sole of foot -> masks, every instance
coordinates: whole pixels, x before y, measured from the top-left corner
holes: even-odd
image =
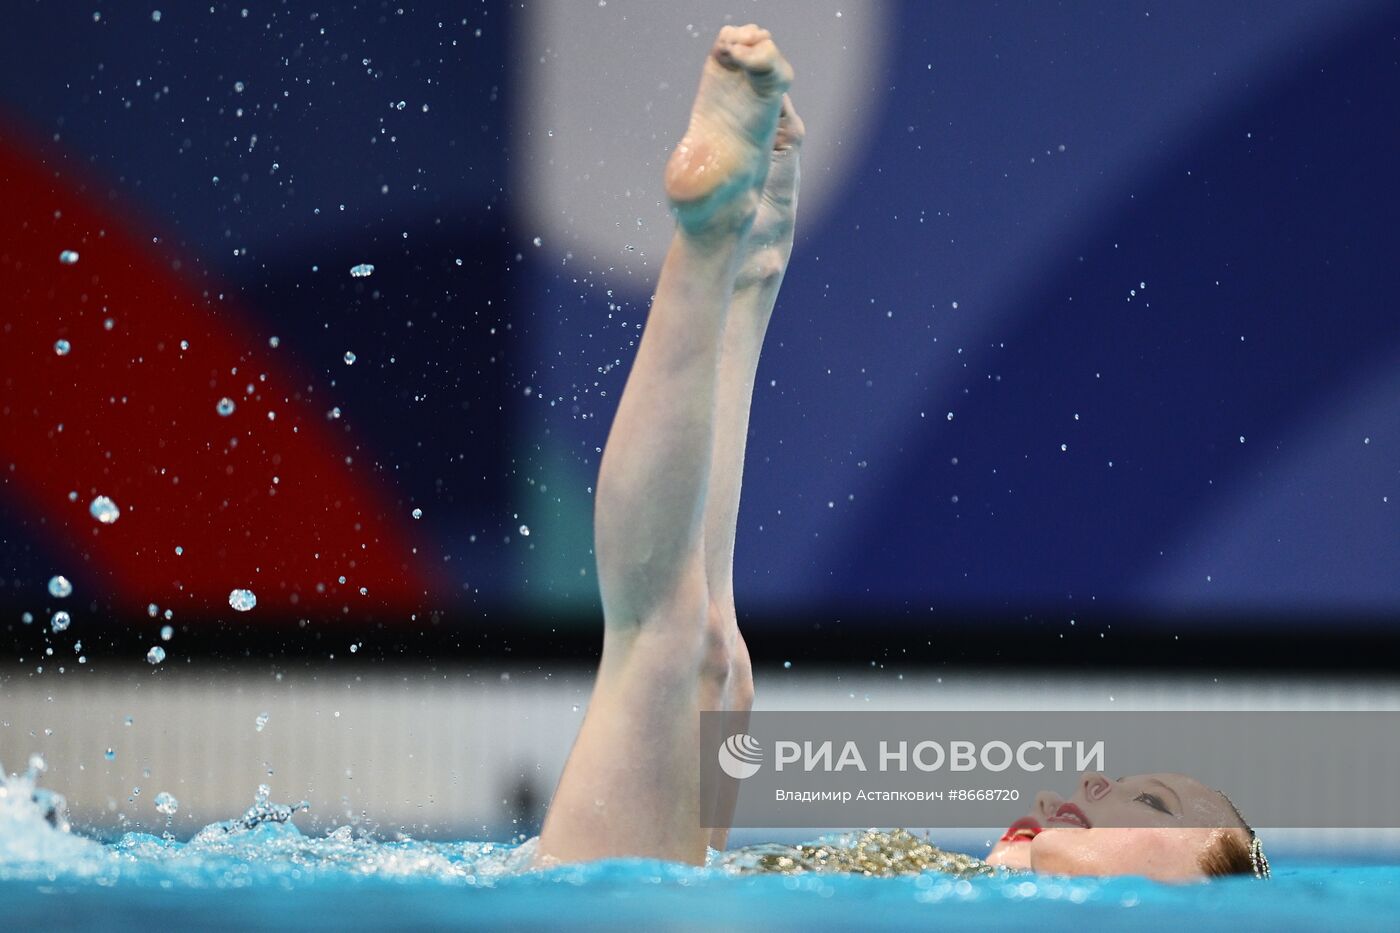
[[[671,206],[683,228],[694,233],[710,229],[727,231],[750,222],[768,173],[785,93],[794,73],[767,31],[753,24],[722,28],[706,61],[687,130],[667,162],[664,179]]]

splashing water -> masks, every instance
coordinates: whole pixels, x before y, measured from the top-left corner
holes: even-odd
[[[91,516],[101,523],[110,525],[117,521],[120,516],[120,510],[114,501],[109,497],[101,495],[94,498],[90,505],[89,509]]]
[[[23,775],[9,774],[0,766],[0,879],[9,875],[13,866],[25,867],[37,863],[67,862],[71,858],[88,854],[101,847],[90,841],[70,836],[64,797],[37,787],[38,777],[45,771],[45,763],[39,755],[30,757],[28,769]]]
[[[234,610],[241,612],[245,612],[249,611],[255,607],[257,603],[256,596],[252,590],[248,589],[233,589],[230,593],[228,598],[229,604]]]

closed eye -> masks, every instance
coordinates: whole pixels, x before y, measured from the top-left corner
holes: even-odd
[[[1134,800],[1145,804],[1167,815],[1174,815],[1160,797],[1150,793],[1143,792],[1136,796]]]

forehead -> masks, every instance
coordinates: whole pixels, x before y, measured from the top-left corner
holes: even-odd
[[[1182,803],[1184,818],[1198,820],[1200,825],[1219,826],[1243,826],[1242,822],[1232,805],[1222,793],[1206,785],[1190,775],[1170,772],[1157,772],[1123,778],[1124,782],[1159,784],[1174,792]]]

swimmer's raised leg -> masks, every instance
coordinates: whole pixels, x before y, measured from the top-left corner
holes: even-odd
[[[753,26],[723,28],[706,62],[687,132],[666,167],[665,182],[679,225],[663,265],[648,321],[602,457],[595,504],[595,546],[605,621],[604,649],[590,706],[548,812],[539,845],[539,861],[639,856],[702,862],[708,834],[700,825],[698,755],[699,710],[719,707],[730,664],[717,656],[715,613],[708,588],[703,530],[715,432],[717,377],[729,300],[766,177],[784,92],[793,74],[766,31]]]
[[[716,401],[714,450],[705,514],[706,575],[717,633],[714,667],[729,661],[718,706],[712,708],[747,713],[753,702],[753,682],[748,652],[737,623],[733,594],[733,554],[750,409],[760,352],[792,250],[799,183],[799,153],[805,129],[789,97],[785,94],[765,187],[741,257],[723,338]],[[732,816],[738,784],[724,781],[719,788],[726,796],[714,811]],[[716,849],[724,849],[729,829],[714,829],[709,844]]]

